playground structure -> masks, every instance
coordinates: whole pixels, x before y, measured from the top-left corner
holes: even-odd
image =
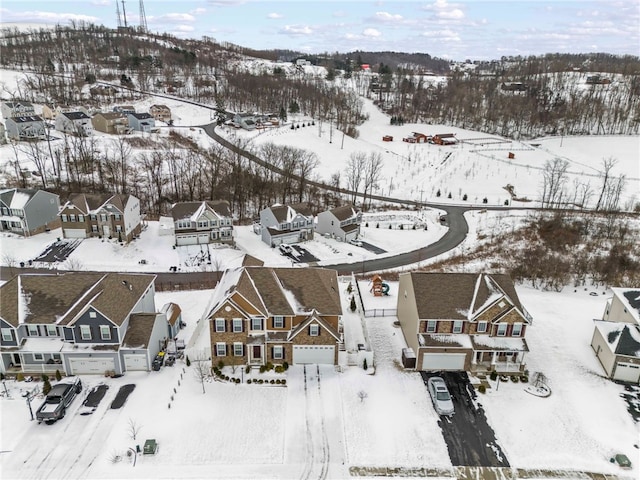
[[[376,296],[383,296],[389,295],[390,285],[383,281],[381,275],[375,274],[371,280],[372,286],[369,290]]]

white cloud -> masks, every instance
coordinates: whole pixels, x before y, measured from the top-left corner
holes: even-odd
[[[269,13],[267,16],[267,18],[272,19],[280,19],[284,17],[282,14],[276,13]]]
[[[402,15],[396,14],[392,14],[388,12],[376,12],[373,18],[375,21],[384,22],[401,22],[403,19]]]
[[[444,19],[450,19],[459,20],[463,18],[465,16],[463,11],[459,9],[453,9],[451,10],[439,12],[437,14],[438,17]]]
[[[100,19],[97,17],[80,14],[39,11],[11,12],[6,11],[6,13],[3,12],[3,22],[32,22],[55,23],[64,23],[73,21],[77,22],[100,23]]]
[[[215,7],[228,7],[241,5],[245,3],[245,0],[209,0],[209,4]]]
[[[91,3],[91,5],[96,6],[108,6],[112,5],[112,2],[109,0],[92,0]]]
[[[201,15],[205,13],[206,13],[207,10],[204,8],[200,7],[190,11],[189,13],[193,15]]]
[[[305,25],[287,25],[279,31],[279,33],[288,35],[297,36],[309,35],[313,33],[313,30],[309,26]]]
[[[363,31],[363,36],[372,38],[376,38],[381,36],[382,35],[381,32],[373,28],[368,28]]]
[[[444,29],[442,30],[435,30],[422,32],[421,36],[425,37],[445,41],[452,41],[457,42],[461,41],[459,34],[450,29]]]
[[[460,20],[465,17],[462,4],[448,3],[447,0],[437,0],[432,4],[424,7],[425,10],[433,11],[436,18],[447,20]]]
[[[196,18],[192,15],[187,13],[171,13],[157,16],[149,17],[148,21],[151,23],[168,23],[195,22]]]
[[[192,32],[196,29],[191,25],[179,24],[181,25],[177,25],[172,29],[175,31],[184,32],[182,33],[188,32]]]

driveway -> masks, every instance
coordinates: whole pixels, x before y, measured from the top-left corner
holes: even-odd
[[[429,395],[426,385],[429,377],[437,375],[442,377],[445,381],[451,394],[455,409],[454,415],[450,417],[441,417],[438,423],[441,428],[448,450],[451,462],[455,466],[504,467],[510,467],[509,462],[497,441],[493,429],[488,425],[486,417],[482,408],[476,408],[471,398],[475,393],[465,372],[441,372],[437,373],[421,372],[422,377],[425,384],[425,394]]]
[[[317,262],[320,260],[313,255],[309,251],[297,244],[291,244],[292,253],[284,254],[283,255],[289,258],[296,263],[310,263]]]
[[[51,263],[60,262],[64,262],[68,257],[80,244],[82,240],[78,239],[74,240],[69,240],[63,239],[55,242],[48,246],[34,261]]]

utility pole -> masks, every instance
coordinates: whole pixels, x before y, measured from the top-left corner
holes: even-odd
[[[122,20],[120,11],[119,6],[119,0],[116,0],[117,21],[117,25],[119,29],[122,28]]]
[[[140,19],[140,29],[141,31],[146,33],[148,30],[146,17],[143,0],[140,0],[139,5],[140,15],[139,13]]]
[[[127,28],[128,28],[127,20],[126,15],[125,0],[121,0],[123,9],[124,27]]]

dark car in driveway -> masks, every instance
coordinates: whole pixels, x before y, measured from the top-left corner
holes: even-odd
[[[81,392],[82,388],[82,384],[80,378],[76,377],[74,380],[62,382],[54,385],[48,393],[44,403],[38,409],[36,413],[36,417],[39,423],[43,421],[47,423],[52,423],[64,417],[68,406],[72,403],[77,394]]]

